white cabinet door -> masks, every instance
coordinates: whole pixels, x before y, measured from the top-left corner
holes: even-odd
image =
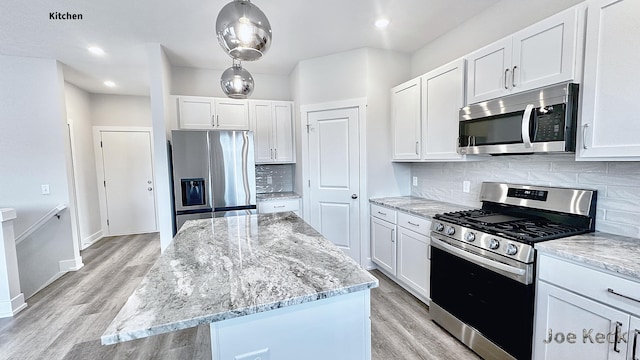
[[[249,130],[249,117],[248,104],[246,100],[216,98],[214,99],[215,107],[215,130]]]
[[[390,223],[383,220],[378,219],[374,217],[370,217],[370,228],[372,259],[373,262],[392,275],[396,276],[396,225]]]
[[[416,78],[395,87],[391,91],[392,113],[391,117],[393,133],[393,159],[398,160],[414,160],[420,158],[421,117],[421,93],[420,78]]]
[[[513,65],[511,69],[511,85],[513,93],[537,88],[574,79],[574,74],[576,59],[576,36],[578,8],[572,8],[537,23],[513,35]]]
[[[537,284],[536,321],[534,339],[534,360],[561,360],[567,359],[596,360],[626,359],[627,343],[623,341],[616,344],[608,334],[625,333],[629,326],[629,315],[623,312],[539,280]]]
[[[273,138],[275,151],[274,154],[274,160],[279,163],[288,163],[295,162],[294,141],[295,143],[292,110],[292,102],[273,102]]]
[[[251,129],[254,133],[255,160],[256,164],[267,163],[273,162],[272,129],[272,105],[270,101],[264,101],[252,100],[249,101],[250,111],[250,117]]]
[[[430,242],[429,237],[404,228],[405,227],[397,227],[397,250],[398,254],[397,273],[397,277],[408,285],[414,290],[426,298],[430,298],[429,289],[430,267],[428,256],[428,249]]]
[[[178,101],[179,103],[179,127],[182,129],[213,129],[215,125],[215,111],[214,98],[205,97],[181,96]]]
[[[258,213],[272,213],[292,211],[295,212],[299,212],[300,208],[300,199],[287,199],[283,200],[279,200],[263,201],[258,203]]]
[[[640,63],[640,40],[638,22],[640,15],[640,1],[630,0],[594,0],[589,3],[587,25],[583,84],[581,89],[582,95],[581,124],[578,134],[578,159],[640,160],[640,117],[637,110],[638,96],[640,92],[640,73],[637,68]]]
[[[459,128],[459,111],[464,105],[464,92],[465,60],[461,59],[441,67],[422,76],[422,114],[423,118],[422,129],[422,142],[423,146],[422,159],[462,159],[461,155],[457,153]]]
[[[467,102],[471,104],[503,96],[510,93],[511,65],[512,61],[512,38],[508,37],[476,51],[467,56],[468,71],[467,80]]]
[[[628,351],[627,360],[640,360],[640,318],[636,317],[631,317],[630,322],[630,326],[628,334],[628,341],[629,347]]]

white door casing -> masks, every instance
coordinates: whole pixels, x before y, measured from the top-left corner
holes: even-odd
[[[103,129],[94,128],[94,136],[96,144],[96,165],[98,176],[98,184],[100,191],[101,213],[104,235],[121,235],[154,232],[158,230],[154,181],[151,139],[151,131],[147,129]]]
[[[360,150],[359,127],[359,107],[313,111],[307,113],[308,129],[308,182],[309,188],[307,221],[324,236],[335,244],[356,261],[361,263],[360,216],[361,199],[360,194]]]

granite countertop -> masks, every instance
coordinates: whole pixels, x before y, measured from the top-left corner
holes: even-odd
[[[267,201],[280,200],[299,199],[302,197],[301,196],[294,192],[275,192],[273,193],[264,193],[258,194],[256,195],[257,201]]]
[[[104,345],[135,339],[299,304],[377,287],[379,281],[310,226],[291,212],[187,221],[103,334],[102,341]]]
[[[410,196],[402,196],[400,197],[396,197],[374,198],[370,199],[370,203],[388,207],[424,217],[431,218],[436,214],[464,210],[468,210],[469,206],[460,205],[434,200]]]
[[[640,239],[633,238],[600,232],[596,232],[586,234],[578,235],[539,243],[534,246],[540,253],[546,253],[571,260],[615,273],[640,281]]]

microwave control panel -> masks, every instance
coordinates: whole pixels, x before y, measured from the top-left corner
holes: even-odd
[[[560,141],[564,140],[565,122],[565,110],[563,105],[554,106],[547,106],[536,110],[536,120],[535,122],[536,126],[533,141],[539,142],[552,141]]]

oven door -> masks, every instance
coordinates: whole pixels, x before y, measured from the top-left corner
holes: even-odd
[[[439,235],[432,233],[430,253],[431,257],[431,293],[432,305],[430,312],[435,321],[483,357],[495,359],[531,359],[533,323],[534,285],[530,280],[527,285],[502,273],[511,271],[520,274],[522,269],[492,260],[477,260],[483,256],[479,252],[475,252],[469,245],[466,250],[452,245]],[[533,265],[526,265],[525,273],[533,273]]]

